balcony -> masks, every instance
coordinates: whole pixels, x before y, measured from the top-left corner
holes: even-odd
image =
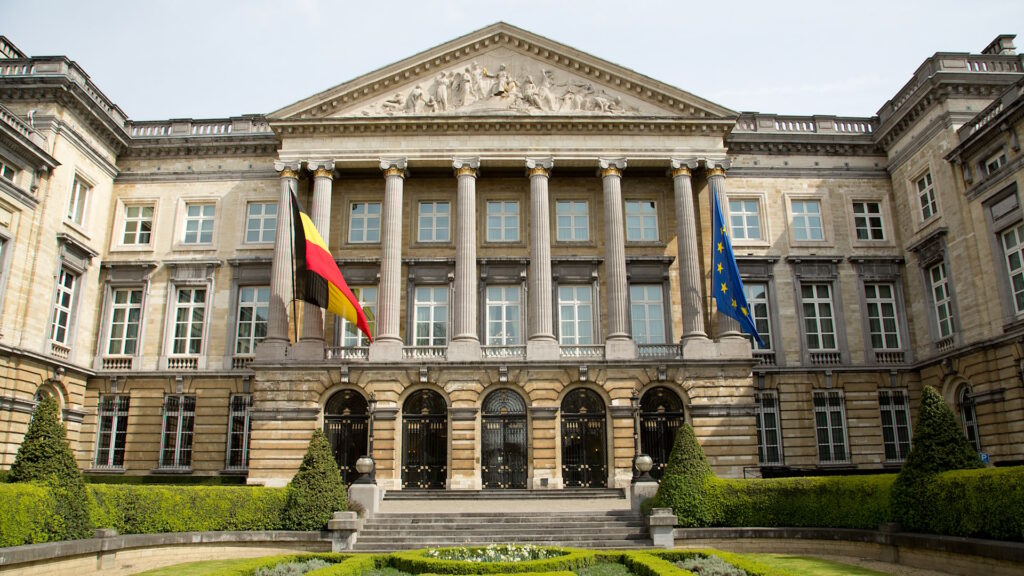
[[[330,360],[366,360],[368,356],[369,347],[356,347],[334,346],[325,348],[325,359]]]
[[[50,344],[50,351],[53,356],[57,358],[65,360],[69,359],[71,351],[69,347],[68,347],[63,344],[51,341]]]
[[[603,359],[605,350],[604,345],[560,345],[560,353],[561,357],[567,359],[594,359],[598,360]]]
[[[254,356],[250,354],[235,354],[232,359],[232,369],[245,369],[250,365],[254,358]]]
[[[408,360],[438,360],[446,358],[446,354],[447,346],[407,346],[403,348],[403,359]]]
[[[102,360],[102,369],[108,371],[132,371],[134,363],[132,356],[122,355],[111,355],[109,356],[104,356]]]
[[[875,363],[881,365],[897,365],[905,363],[905,353],[900,350],[875,350],[874,353]]]
[[[777,365],[775,351],[771,350],[755,349],[752,354],[757,361],[759,366],[764,366],[773,367]]]
[[[193,371],[198,369],[199,360],[198,356],[175,356],[167,358],[167,370],[182,370]]]
[[[673,359],[680,358],[682,354],[681,346],[677,344],[638,344],[638,357],[642,359]]]
[[[522,345],[486,345],[481,347],[482,355],[483,359],[525,359],[526,355],[526,346]]]
[[[840,351],[811,351],[809,355],[810,363],[813,366],[833,366],[841,364],[842,360]]]

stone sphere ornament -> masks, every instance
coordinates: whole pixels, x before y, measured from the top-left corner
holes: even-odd
[[[373,459],[367,456],[363,456],[358,459],[355,464],[356,471],[362,474],[368,474],[372,470],[374,462]]]

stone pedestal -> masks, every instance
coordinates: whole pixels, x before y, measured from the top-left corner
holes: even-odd
[[[677,519],[671,508],[654,508],[652,513],[648,518],[648,524],[651,537],[654,546],[669,549],[674,548],[674,527]]]
[[[392,339],[376,339],[370,346],[368,352],[368,358],[370,362],[397,362],[402,360],[402,355],[404,346],[402,341],[398,339]]]
[[[605,356],[606,360],[632,360],[637,358],[637,346],[634,340],[630,338],[624,338],[620,339],[610,339],[605,342]]]
[[[293,346],[292,352],[289,357],[297,360],[310,361],[320,361],[324,359],[325,350],[324,339],[308,338],[310,339],[301,339],[297,344]],[[308,304],[305,308],[316,308],[314,305]]]
[[[377,484],[367,484],[354,483],[349,488],[349,501],[359,503],[365,511],[366,517],[371,517],[378,513],[382,496],[382,491]]]
[[[481,358],[481,346],[479,340],[467,339],[465,340],[454,340],[449,343],[446,354],[448,362],[479,362]]]
[[[358,518],[355,512],[343,511],[345,512],[335,512],[332,519],[327,522],[327,530],[330,534],[332,545],[332,552],[340,552],[353,550],[359,532],[362,528],[363,524],[363,520]]]
[[[527,360],[531,362],[540,361],[556,361],[560,359],[560,347],[556,339],[543,339],[539,338],[537,339],[532,339],[527,342]]]
[[[659,484],[655,481],[636,482],[630,486],[630,496],[631,510],[634,512],[640,512],[642,503],[646,500],[654,497],[657,491]]]

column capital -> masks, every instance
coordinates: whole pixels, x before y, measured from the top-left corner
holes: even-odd
[[[453,158],[452,165],[455,170],[457,178],[465,175],[475,177],[476,178],[480,163],[479,157],[475,157],[459,158]]]
[[[625,169],[627,165],[626,158],[622,157],[616,157],[614,158],[599,158],[599,164],[600,174],[602,177],[614,175],[615,176],[621,176],[621,172]]]
[[[676,158],[672,158],[670,161],[670,173],[673,178],[680,176],[690,176],[695,169],[699,166],[699,160],[696,158],[686,158],[682,159]]]
[[[314,177],[322,177],[333,178],[333,173],[335,166],[335,162],[332,160],[310,160],[306,162],[307,169],[314,173]]]
[[[549,157],[538,157],[526,158],[525,162],[528,173],[529,176],[540,175],[548,177],[553,166],[553,157],[547,156]]]
[[[301,161],[295,161],[289,162],[283,161],[274,161],[274,169],[279,172],[281,178],[287,178],[298,179],[299,172],[301,168]]]
[[[726,158],[702,158],[700,159],[704,164],[708,177],[715,176],[725,176],[726,171],[731,167],[731,161]]]
[[[395,175],[400,176],[404,178],[407,168],[407,159],[403,157],[399,158],[381,158],[379,162],[380,169],[384,171],[385,177]]]

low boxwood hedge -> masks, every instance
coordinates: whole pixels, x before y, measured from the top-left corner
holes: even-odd
[[[543,547],[548,550],[557,550],[565,553],[560,556],[545,559],[516,562],[474,562],[429,558],[424,556],[425,550],[392,553],[388,557],[388,564],[395,569],[412,574],[476,575],[480,574],[550,572],[571,571],[593,564],[596,560],[596,552],[588,550],[552,547]]]
[[[9,483],[0,485],[0,548],[25,544],[42,543],[60,539],[64,531],[61,525],[63,521],[57,509],[57,503],[50,488],[44,485],[35,483]]]
[[[1007,540],[1024,541],[1024,467],[983,469],[951,471],[934,476],[923,487],[923,500],[929,504],[915,516],[919,524],[903,527],[909,531],[917,531],[954,536],[989,538]]]
[[[716,556],[738,568],[742,569],[750,576],[791,576],[790,572],[775,568],[770,565],[741,554],[734,553],[713,549],[696,549],[683,551],[653,551],[647,554],[667,563],[680,572],[690,575],[690,572],[676,567],[674,563],[696,556]],[[664,572],[653,576],[670,576]]]

